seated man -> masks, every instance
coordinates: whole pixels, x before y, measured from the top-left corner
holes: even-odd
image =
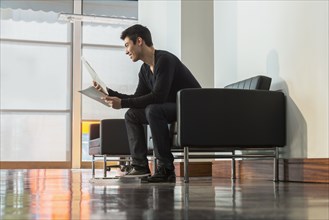
[[[176,179],[174,166],[173,162],[174,158],[171,152],[171,147],[168,123],[176,122],[176,95],[179,90],[186,88],[201,88],[198,82],[186,66],[174,55],[169,52],[155,49],[152,42],[151,34],[148,28],[138,24],[130,27],[123,31],[120,38],[124,41],[125,51],[133,62],[140,60],[144,62],[140,68],[138,85],[134,94],[130,95],[122,94],[107,88],[109,96],[105,96],[105,100],[113,109],[129,108],[125,115],[125,119],[132,160],[132,164],[133,168],[127,173],[125,177],[141,177],[148,182],[175,182]],[[153,140],[155,155],[158,160],[158,166],[154,175],[150,177],[150,170],[148,165],[147,152],[147,145],[145,137],[143,124],[149,124]],[[94,82],[94,86],[98,89],[102,88]]]

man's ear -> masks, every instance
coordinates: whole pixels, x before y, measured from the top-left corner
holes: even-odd
[[[137,45],[140,46],[143,44],[143,39],[140,37],[138,37],[136,43],[137,41]]]

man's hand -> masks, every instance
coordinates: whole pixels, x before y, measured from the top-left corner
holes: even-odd
[[[115,109],[121,109],[121,99],[117,97],[110,96],[106,96],[106,97],[101,98],[104,100],[105,100],[106,103],[111,107]]]
[[[96,89],[105,94],[106,94],[106,93],[99,84],[95,81],[93,81],[93,85]]]

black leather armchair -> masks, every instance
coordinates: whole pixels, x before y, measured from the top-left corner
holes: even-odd
[[[188,169],[189,158],[232,158],[232,178],[235,179],[235,158],[260,157],[270,157],[274,158],[274,181],[278,181],[278,147],[283,147],[286,143],[286,113],[285,97],[283,93],[278,91],[268,91],[270,85],[271,79],[264,76],[258,76],[229,85],[223,89],[185,89],[178,92],[177,97],[177,144],[176,148],[184,151],[184,178],[185,182],[189,182]],[[196,155],[192,156],[189,152],[231,152],[231,155],[217,155],[213,153],[209,155]],[[245,154],[235,155],[236,150],[242,151],[247,150],[256,150],[257,154],[253,155]],[[269,150],[273,152],[270,156],[268,153]]]

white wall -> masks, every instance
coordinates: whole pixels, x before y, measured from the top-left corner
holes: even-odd
[[[139,23],[149,28],[152,34],[153,44],[156,49],[167,50],[171,52],[180,58],[181,56],[181,21],[180,17],[181,13],[181,6],[180,1],[160,1],[138,0],[138,17]]]
[[[215,1],[214,4],[214,54],[214,81],[215,87],[221,88],[230,83],[236,81],[237,77],[237,3],[234,1],[220,1],[222,2]]]
[[[305,157],[310,158],[329,158],[328,135],[329,131],[328,126],[328,1],[214,1],[214,8],[215,19],[214,23],[215,53],[215,86],[217,87],[258,74],[263,74],[272,77],[272,90],[282,89],[287,96],[287,145],[284,150],[284,157],[289,158]]]
[[[138,3],[139,13],[138,17],[141,24],[147,26],[151,31],[155,48],[158,49],[167,50],[173,53],[182,60],[182,61],[191,71],[203,87],[214,87],[214,72],[213,31],[213,1],[190,0],[160,1],[139,0]]]

